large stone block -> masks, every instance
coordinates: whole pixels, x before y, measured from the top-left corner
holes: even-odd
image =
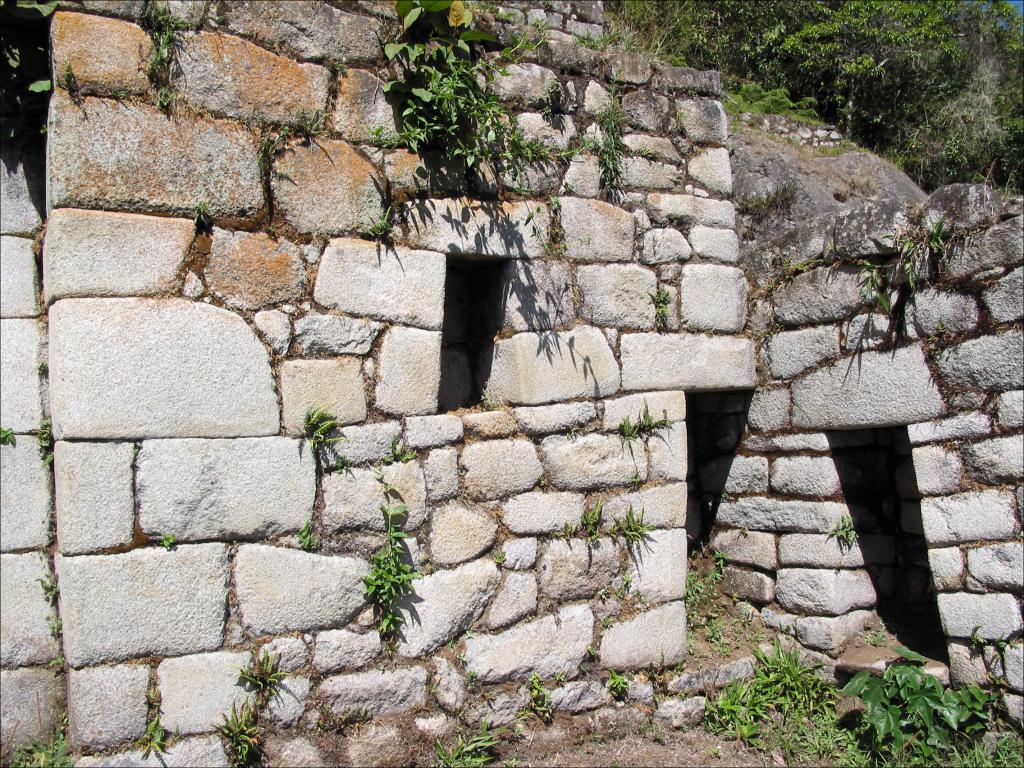
[[[1004,393],[997,400],[998,423],[1005,428],[1024,427],[1024,391],[1018,390]]]
[[[726,594],[730,595],[736,600],[742,600],[761,605],[771,603],[775,597],[775,582],[772,577],[760,572],[731,566],[727,566],[722,572],[721,591]]]
[[[732,175],[728,148],[707,148],[692,157],[688,160],[687,169],[690,179],[707,190],[725,195],[732,194]]]
[[[810,497],[829,497],[838,494],[841,489],[840,478],[833,459],[829,457],[795,456],[797,457],[779,457],[773,464],[771,479],[771,489],[781,494]]]
[[[145,71],[147,60],[152,56],[153,44],[149,36],[138,26],[128,22],[97,16],[60,11],[54,14],[50,29],[51,54],[54,72],[58,78],[71,71],[79,87],[111,92],[145,93],[150,85]]]
[[[293,0],[269,3],[262,0],[245,0],[226,7],[228,27],[239,34],[285,50],[303,59],[330,61],[345,64],[374,61],[381,54],[378,39],[381,23],[377,18],[347,13],[338,8],[312,0]]]
[[[809,374],[794,383],[792,389],[794,424],[799,427],[815,429],[842,429],[897,425],[926,420],[942,414],[944,407],[941,395],[927,366],[921,345],[916,345],[887,352],[865,352],[852,360],[843,360]]]
[[[874,613],[870,611],[858,610],[836,617],[809,616],[796,619],[794,628],[799,642],[805,646],[834,654],[838,654],[857,633],[861,632]]]
[[[710,541],[712,549],[724,554],[730,562],[751,565],[768,570],[775,570],[778,564],[775,535],[769,533],[736,529],[717,530]]]
[[[622,382],[624,390],[667,389],[680,389],[700,391],[713,391],[753,388],[756,379],[753,341],[744,337],[707,336],[691,334],[636,334],[623,334],[620,344],[623,371]]]
[[[834,326],[819,327],[773,334],[768,341],[768,351],[772,376],[778,379],[790,378],[822,362],[839,356],[839,346],[838,335]]]
[[[493,545],[497,532],[497,523],[492,515],[484,508],[469,506],[459,502],[451,502],[433,511],[431,517],[430,552],[432,560],[441,565],[453,565],[467,561],[479,555]]]
[[[367,407],[360,359],[352,357],[343,357],[330,360],[295,360],[283,362],[280,369],[280,382],[284,429],[291,434],[302,434],[304,417],[310,409],[324,408],[341,424],[352,424],[366,419]]]
[[[1018,481],[1024,478],[1024,438],[1019,435],[992,439],[964,446],[963,451],[964,459],[971,476],[983,483],[992,485]]]
[[[619,370],[613,354],[603,333],[591,326],[579,326],[570,331],[549,333],[522,333],[495,343],[486,393],[493,399],[514,404],[534,405],[582,397],[604,397],[619,390]]]
[[[515,116],[516,123],[527,139],[539,141],[557,150],[565,151],[577,133],[574,121],[569,116],[562,116],[556,121],[550,121],[540,114],[526,112]]]
[[[610,584],[618,571],[620,550],[615,541],[609,538],[600,538],[591,543],[581,539],[553,540],[548,545],[538,565],[540,589],[547,596],[557,601],[592,598],[599,591]]]
[[[1010,322],[1021,319],[1024,315],[1024,268],[1019,267],[1009,273],[984,292],[983,299],[991,317],[998,322]]]
[[[640,443],[624,442],[614,435],[589,434],[573,439],[562,436],[549,436],[541,442],[541,453],[551,484],[560,490],[588,490],[603,487],[628,484],[635,476],[646,480],[648,468],[647,456]]]
[[[422,707],[426,704],[427,692],[427,673],[423,667],[408,667],[391,671],[377,670],[355,674],[341,675],[326,678],[317,689],[317,696],[327,704],[336,715],[343,715],[353,712],[364,711],[374,716],[394,714]]]
[[[1024,217],[1018,216],[991,226],[982,233],[970,236],[960,245],[952,248],[944,264],[947,273],[955,280],[988,269],[1019,264],[1021,251],[1024,247]]]
[[[557,674],[574,675],[583,660],[592,639],[594,617],[590,607],[584,604],[562,607],[556,613],[521,625],[496,635],[471,637],[465,641],[466,664],[467,672],[475,674],[480,681],[487,683],[503,682],[512,679],[525,680],[536,674],[543,679],[554,678]]]
[[[386,99],[385,84],[371,72],[358,69],[348,69],[342,71],[337,80],[337,92],[333,113],[334,130],[346,141],[366,143],[381,139],[393,139],[396,135],[396,108]]]
[[[776,318],[784,325],[798,325],[841,320],[865,303],[860,288],[860,276],[856,267],[849,265],[840,266],[820,268],[798,275],[778,290],[774,297]]]
[[[286,548],[255,544],[241,546],[235,558],[234,583],[243,623],[256,633],[271,634],[341,626],[355,617],[364,606],[364,586],[362,580],[369,572],[368,563],[356,558],[313,554]]]
[[[221,739],[215,735],[184,738],[167,747],[165,751],[158,755],[151,751],[146,757],[143,750],[135,750],[119,754],[116,759],[124,761],[118,765],[141,766],[148,768],[195,768],[200,765],[209,768],[229,768],[230,763]],[[108,768],[111,764],[111,756],[98,755],[79,758],[76,764],[79,768]]]
[[[130,443],[93,443],[60,441],[55,446],[54,472],[58,546],[64,555],[82,554],[131,544],[135,533],[135,505],[133,479],[134,446]]]
[[[442,336],[440,332],[395,326],[387,330],[380,348],[378,379],[375,397],[376,406],[385,412],[402,415],[422,415],[437,412],[441,373],[441,356]]]
[[[1014,500],[1012,492],[997,490],[987,490],[944,497],[926,498],[920,503],[925,537],[930,547],[950,545],[982,540],[994,540],[1011,538],[1017,529],[1014,517]]]
[[[604,506],[605,519],[613,519],[625,516],[631,505],[636,515],[642,514],[645,524],[657,528],[692,527],[687,520],[687,483],[667,483],[645,488],[639,491],[620,494],[606,498]]]
[[[961,462],[958,453],[947,449],[942,446],[919,446],[912,449],[913,480],[917,491],[924,495],[939,495],[953,492],[959,489],[963,473]]]
[[[502,584],[496,594],[486,617],[486,623],[489,629],[500,629],[514,623],[536,611],[538,595],[537,579],[531,571],[522,573],[506,573]]]
[[[946,593],[938,595],[937,600],[942,627],[947,637],[962,638],[972,638],[976,633],[979,637],[989,640],[1001,640],[1006,639],[1024,629],[1019,606],[1017,599],[1012,594],[989,594]]]
[[[543,469],[533,444],[527,440],[492,440],[474,443],[465,447],[462,452],[461,463],[464,473],[464,485],[469,496],[476,499],[493,499],[516,493],[530,490],[542,476]]]
[[[655,325],[655,307],[651,297],[657,289],[658,281],[653,272],[636,265],[604,265],[600,266],[583,266],[576,269],[581,301],[581,318],[596,325],[647,330],[653,329]]]
[[[68,663],[73,667],[154,655],[178,655],[216,649],[222,642],[227,594],[227,549],[221,544],[198,544],[178,547],[172,551],[151,547],[113,555],[89,555],[57,558],[65,653]]]
[[[275,160],[271,183],[275,202],[287,220],[301,232],[333,235],[365,231],[381,220],[384,214],[383,198],[384,182],[374,167],[346,142],[319,138],[314,144],[293,146]]]
[[[992,424],[989,416],[980,412],[964,412],[950,417],[929,422],[908,425],[907,432],[909,440],[912,445],[981,436],[990,434],[992,430]]]
[[[570,265],[553,261],[535,261],[514,259],[507,262],[502,270],[500,280],[499,313],[502,326],[520,331],[552,329],[566,324],[574,318],[572,275]]]
[[[677,121],[687,138],[696,143],[724,144],[728,136],[728,125],[726,113],[720,102],[707,99],[678,99],[675,104],[677,113]]]
[[[314,298],[320,304],[351,314],[410,325],[430,330],[441,330],[443,317],[446,265],[444,255],[435,252],[389,247],[358,239],[335,239],[330,242],[321,260],[314,290]]]
[[[19,745],[28,744],[34,739],[48,744],[58,724],[63,707],[64,691],[64,679],[57,670],[38,668],[0,669],[0,743],[5,753]]]
[[[890,536],[865,534],[858,534],[854,542],[849,545],[842,543],[832,534],[804,534],[796,533],[780,536],[778,550],[779,562],[782,567],[799,566],[822,568],[853,568],[862,567],[866,563],[875,565],[893,563],[895,559],[894,539]]]
[[[0,234],[11,234],[30,235],[42,224],[41,211],[44,205],[45,170],[40,159],[31,154],[25,154],[17,142],[6,142],[0,152]]]
[[[622,670],[670,667],[684,660],[687,652],[687,620],[685,603],[678,601],[649,610],[631,619],[615,624],[604,632],[600,646],[600,662],[603,667]]]
[[[27,435],[17,435],[14,444],[0,446],[0,475],[3,479],[0,485],[0,550],[6,551],[45,547],[50,542],[50,527],[52,499],[51,483],[48,469],[41,461],[38,438]]]
[[[830,533],[849,510],[845,504],[830,502],[784,501],[766,497],[747,497],[722,503],[717,513],[717,523],[732,527],[777,532]]]
[[[151,211],[190,214],[200,202],[206,202],[212,215],[252,215],[263,205],[263,192],[253,136],[238,124],[189,116],[168,117],[156,108],[88,98],[79,107],[63,91],[59,90],[51,97],[47,149],[49,175],[47,192],[48,208],[72,207]]]
[[[454,255],[512,258],[541,258],[545,253],[548,238],[549,214],[546,206],[524,202],[484,202],[450,198],[413,201],[402,206],[398,214],[409,220],[408,245]]]
[[[632,215],[627,211],[602,201],[565,197],[560,199],[562,228],[568,256],[572,261],[632,261],[635,223]]]
[[[984,589],[1005,591],[1020,593],[1024,592],[1024,542],[1005,542],[967,550],[968,584],[972,587],[979,586]]]
[[[643,597],[649,604],[683,599],[686,590],[687,560],[688,545],[686,531],[681,528],[667,530],[656,530],[645,535],[642,541],[630,548],[628,573],[631,578],[631,590]]]
[[[700,225],[696,225],[691,228],[689,235],[689,240],[695,255],[728,263],[736,263],[739,259],[739,240],[735,230]]]
[[[300,112],[325,111],[330,77],[329,69],[313,64],[300,63],[268,51],[238,37],[205,32],[184,36],[176,60],[177,68],[174,86],[188,101],[197,106],[240,119],[259,119],[292,124]]]
[[[145,441],[137,460],[136,484],[138,496],[139,524],[144,533],[157,537],[169,533],[181,541],[241,538],[263,538],[299,530],[312,515],[316,489],[316,468],[312,448],[302,441],[281,437],[202,440],[178,439]]]
[[[545,493],[541,492],[530,492],[513,497],[506,502],[502,514],[502,523],[515,534],[539,534],[564,530],[566,525],[578,524],[582,515],[584,506],[584,495],[564,492]]]
[[[405,421],[405,436],[406,444],[412,448],[430,448],[460,441],[464,433],[463,422],[458,416],[450,415],[408,417]]]
[[[768,491],[768,461],[765,457],[726,456],[715,459],[700,466],[699,471],[703,490],[712,492],[716,490],[729,494],[764,493]]]
[[[223,309],[178,299],[69,299],[54,304],[49,314],[50,338],[50,386],[54,433],[57,438],[228,437],[277,433],[279,421],[277,399],[265,348],[241,318]]]
[[[347,354],[363,355],[369,352],[381,328],[380,324],[373,321],[329,314],[308,314],[295,321],[295,346],[297,353],[308,356],[333,356]]]
[[[234,309],[257,310],[267,305],[299,300],[304,295],[306,282],[305,266],[302,252],[298,246],[286,239],[273,239],[262,233],[234,232],[216,228],[213,233],[211,249],[205,272],[206,284],[214,295],[222,298],[227,306]]]
[[[711,199],[687,194],[657,193],[649,193],[648,204],[652,218],[657,223],[668,221],[697,226],[718,227],[730,229],[735,228],[735,208],[731,202]]]
[[[147,694],[149,687],[149,667],[144,665],[117,665],[69,671],[67,680],[68,692],[68,720],[70,741],[75,746],[96,749],[112,748],[125,741],[134,741],[144,734],[148,713]]]
[[[551,70],[531,63],[505,65],[504,73],[497,75],[492,84],[493,92],[505,103],[514,103],[528,107],[541,106],[551,98],[551,90],[559,85],[557,77]]]
[[[784,387],[770,389],[762,389],[755,392],[751,401],[747,416],[748,425],[754,430],[761,431],[773,431],[784,428],[790,424],[791,414],[791,400],[789,388]]]
[[[39,315],[39,286],[35,255],[33,251],[33,240],[27,238],[0,236],[0,318],[29,318]]]
[[[40,583],[52,578],[47,562],[40,553],[0,555],[4,578],[0,584],[0,662],[7,667],[47,664],[59,654],[58,642],[49,626],[55,616]]]
[[[400,656],[417,657],[430,653],[462,633],[482,614],[498,585],[499,575],[493,560],[482,558],[451,570],[440,570],[415,582],[414,593],[401,600],[398,607],[406,614],[406,621],[401,630],[401,638],[397,650]]]
[[[670,110],[670,103],[667,98],[649,90],[632,91],[622,97],[622,110],[628,122],[639,129],[655,132],[660,132],[664,130],[664,126]]]
[[[644,236],[644,243],[641,261],[647,264],[657,264],[688,260],[691,253],[691,247],[687,240],[678,230],[670,228],[650,229]]]
[[[183,219],[71,209],[59,209],[52,212],[47,224],[45,247],[43,251],[45,280],[44,288],[47,302],[66,297],[101,296],[142,296],[168,293],[177,290],[178,276],[195,232],[193,221]]]
[[[1024,332],[1018,329],[994,335],[983,336],[946,349],[937,359],[939,371],[945,381],[956,388],[974,388],[999,391],[1024,388]]]
[[[0,425],[17,433],[21,433],[38,430],[43,414],[38,366],[44,361],[42,324],[33,319],[0,319],[0,377],[4,385],[0,388]]]
[[[921,288],[913,295],[913,323],[919,335],[926,338],[944,331],[948,333],[960,333],[970,331],[977,325],[979,313],[976,301],[974,297],[952,292],[944,292],[929,288]]]
[[[356,468],[325,475],[322,480],[324,498],[323,521],[325,526],[333,530],[350,530],[363,528],[383,532],[386,528],[380,505],[385,504],[384,489],[373,470]],[[402,527],[406,530],[414,530],[422,524],[426,517],[426,488],[423,470],[417,461],[390,464],[381,468],[383,480],[392,486],[406,507],[407,513]]]
[[[776,588],[776,599],[784,609],[799,613],[836,616],[846,613],[853,609],[873,606],[876,602],[875,590],[867,571],[784,568],[777,571]]]
[[[697,330],[736,332],[743,330],[747,315],[747,282],[742,270],[723,266],[704,264],[689,264],[683,267],[680,288],[680,310],[683,326]]]
[[[380,654],[381,646],[380,636],[375,630],[360,634],[346,630],[329,630],[317,634],[313,660],[314,667],[321,672],[331,672],[339,669],[358,668],[370,662]]]
[[[669,392],[651,392],[625,396],[605,401],[602,428],[606,431],[616,430],[626,417],[635,422],[639,421],[646,407],[653,418],[674,421],[684,420],[686,416],[686,397],[683,391]]]
[[[575,426],[581,426],[591,421],[596,415],[596,409],[592,403],[586,402],[559,404],[547,406],[514,408],[513,413],[518,423],[520,430],[529,435],[536,435],[564,431],[568,430]]]
[[[248,697],[245,686],[239,676],[240,670],[249,668],[250,660],[248,653],[220,651],[216,652],[166,659],[156,668],[159,682],[161,724],[170,731],[185,734],[210,732],[223,723],[223,718],[234,707],[240,707]]]

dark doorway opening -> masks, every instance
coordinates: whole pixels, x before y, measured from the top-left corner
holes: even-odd
[[[441,372],[439,398],[439,410],[446,411],[472,406],[481,402],[489,374],[495,336],[500,331],[502,323],[501,303],[504,262],[471,260],[449,257],[446,274],[444,317],[442,330]]]

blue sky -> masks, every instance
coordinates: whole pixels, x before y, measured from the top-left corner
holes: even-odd
[[[1020,13],[1024,14],[1024,0],[1011,0],[1011,4],[1015,6]]]

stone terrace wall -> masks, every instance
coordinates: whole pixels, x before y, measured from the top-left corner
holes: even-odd
[[[15,446],[3,446],[2,746],[46,736],[65,706],[72,748],[86,755],[131,749],[152,714],[147,693],[159,692],[162,725],[183,738],[170,750],[168,764],[224,764],[223,744],[212,733],[222,714],[247,697],[237,675],[256,648],[277,654],[289,676],[265,718],[271,760],[407,761],[379,750],[449,735],[458,719],[500,726],[526,705],[526,683],[535,673],[561,712],[590,713],[593,728],[653,705],[654,687],[632,672],[681,664],[686,656],[686,391],[749,389],[755,384],[754,344],[745,334],[748,289],[738,259],[731,177],[718,75],[664,66],[630,54],[603,54],[575,45],[569,34],[600,31],[600,3],[546,3],[545,24],[558,28],[531,61],[510,67],[497,89],[528,134],[562,151],[595,134],[594,115],[608,103],[614,88],[628,121],[621,193],[601,199],[598,161],[587,153],[529,169],[520,193],[496,200],[493,173],[466,174],[373,142],[373,128],[394,132],[377,39],[391,23],[385,3],[181,3],[166,6],[197,27],[180,33],[170,115],[153,106],[157,95],[143,74],[152,43],[137,22],[141,4],[98,0],[65,3],[52,21],[53,69],[78,83],[52,95],[47,144],[47,220],[10,208],[4,186],[2,424],[17,433]],[[393,649],[375,631],[362,580],[382,542],[384,489],[375,472],[399,440],[416,452],[413,460],[381,467],[408,506],[408,556],[422,575],[405,607],[408,622]],[[444,412],[462,399],[476,364],[449,342],[453,287],[469,273],[489,274],[500,320],[487,378],[486,400],[505,406]],[[324,472],[300,432],[308,408],[326,406],[345,425]],[[267,125],[290,125],[301,111],[327,114],[327,136],[291,143],[273,157],[260,156]],[[373,727],[331,741],[321,757],[308,737],[318,720],[366,710]],[[672,422],[656,439],[626,443],[613,433],[647,405]],[[590,546],[560,531],[603,501],[605,533]],[[631,550],[608,530],[632,506],[654,530]],[[607,668],[630,674],[630,699],[640,709],[614,708],[604,685]],[[393,207],[396,246],[384,247],[364,234]],[[51,472],[39,459],[39,430],[51,418],[55,449]],[[308,522],[324,537],[320,552],[302,551],[297,533]],[[664,332],[657,329],[652,293],[669,295]],[[215,226],[199,233],[190,217],[205,203]],[[51,605],[41,583],[56,577],[60,599]],[[538,111],[558,92],[560,113]]]
[[[1007,681],[1007,707],[1019,719],[1022,713],[1022,597],[1024,593],[1024,544],[1021,540],[1022,484],[1024,477],[1024,371],[1022,233],[1020,205],[1005,209],[993,191],[983,186],[955,185],[937,191],[922,208],[928,225],[943,217],[959,237],[928,286],[919,288],[906,310],[905,339],[892,339],[887,316],[870,307],[862,292],[856,260],[890,258],[892,233],[907,223],[908,212],[900,205],[868,204],[811,222],[752,253],[747,268],[756,287],[750,327],[758,341],[758,387],[751,401],[735,396],[720,406],[722,412],[747,413],[736,425],[737,453],[694,468],[705,490],[722,491],[711,545],[729,555],[725,588],[761,606],[764,623],[789,628],[803,645],[837,655],[863,626],[879,599],[893,596],[937,610],[946,639],[953,682],[987,682],[986,668]],[[847,552],[831,534],[847,513],[858,530],[858,542]],[[983,651],[970,646],[974,635],[986,645]],[[796,276],[781,276],[796,264]],[[996,646],[1008,642],[1001,659]]]

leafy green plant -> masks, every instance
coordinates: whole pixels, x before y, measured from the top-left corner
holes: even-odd
[[[530,681],[529,692],[529,710],[539,717],[544,723],[550,723],[553,717],[553,709],[549,695],[543,686],[538,674],[534,673]]]
[[[63,72],[56,78],[57,85],[67,91],[73,101],[79,101],[80,95],[80,85],[69,60],[65,65]]]
[[[858,672],[841,691],[845,695],[859,697],[866,707],[862,719],[873,751],[879,755],[897,755],[908,749],[926,758],[936,758],[942,749],[952,746],[956,736],[971,738],[979,736],[987,729],[988,713],[997,702],[996,696],[973,683],[958,690],[945,688],[937,679],[923,670],[927,658],[900,646],[896,651],[904,659],[890,665],[879,678],[866,671]]]
[[[600,130],[599,139],[588,138],[583,141],[581,146],[594,154],[598,160],[601,188],[608,194],[618,189],[620,185],[622,170],[622,161],[626,146],[622,138],[625,125],[625,117],[614,94],[607,105],[596,115],[595,120]]]
[[[812,96],[792,101],[787,89],[783,87],[766,90],[758,83],[747,82],[740,85],[739,90],[727,94],[724,105],[729,114],[737,115],[747,112],[755,114],[776,114],[788,117],[799,122],[820,122],[816,109],[818,104]]]
[[[319,550],[322,545],[322,537],[317,533],[313,527],[313,522],[309,518],[298,532],[298,542],[301,549],[308,552],[314,552]]]
[[[166,740],[167,734],[160,721],[160,711],[161,697],[158,688],[153,688],[148,691],[146,696],[149,712],[145,732],[136,743],[143,751],[143,757],[148,758],[151,752],[163,753],[166,749]]]
[[[391,439],[388,453],[383,460],[384,464],[389,465],[397,463],[407,463],[417,458],[417,452],[409,447],[402,441],[398,437]]]
[[[835,538],[841,551],[848,552],[852,549],[857,540],[857,535],[852,517],[848,514],[844,514],[836,525],[829,534],[827,538]]]
[[[337,419],[326,408],[319,407],[308,409],[303,422],[303,433],[314,451],[318,456],[327,445],[344,440],[344,436],[329,437],[330,433],[338,429],[340,425]]]
[[[609,692],[613,699],[620,701],[624,700],[628,692],[628,680],[626,676],[614,670],[609,670],[609,675],[607,687]]]
[[[491,730],[488,722],[484,719],[475,733],[460,732],[456,737],[456,742],[451,750],[446,749],[440,741],[435,742],[435,750],[440,768],[476,768],[492,764],[498,757],[496,748],[505,733],[503,728]]]
[[[493,558],[496,565],[501,566],[505,564],[507,557],[505,553],[504,549],[499,549],[494,552]]]
[[[212,230],[213,225],[213,221],[208,203],[204,201],[198,204],[194,211],[193,220],[196,230],[202,232],[208,232]]]
[[[371,573],[364,578],[365,596],[373,607],[378,631],[383,637],[391,637],[404,624],[404,618],[395,606],[398,600],[412,591],[412,582],[416,575],[412,567],[405,559],[401,541],[408,535],[400,528],[407,515],[407,509],[396,489],[384,479],[382,470],[378,469],[375,476],[383,484],[385,501],[380,508],[384,518],[386,540],[384,546],[371,558]]]
[[[156,106],[161,110],[165,112],[169,111],[173,105],[176,97],[174,91],[168,86],[161,86],[156,93]]]
[[[175,535],[169,533],[162,535],[160,542],[161,546],[166,550],[170,551],[176,546],[177,540]]]
[[[252,702],[246,701],[239,708],[233,703],[229,714],[222,715],[224,722],[216,727],[216,731],[224,740],[233,768],[246,768],[260,764],[262,753],[262,738],[258,723],[258,711]]]
[[[473,16],[461,0],[396,0],[396,10],[403,24],[400,38],[384,45],[384,55],[398,67],[399,77],[388,82],[383,90],[399,102],[401,123],[396,142],[416,152],[428,149],[436,150],[449,161],[458,161],[473,169],[483,162],[492,162],[516,175],[524,164],[548,158],[551,152],[539,141],[526,138],[514,119],[489,88],[496,77],[502,71],[499,60],[481,57],[470,44],[495,40],[490,34],[472,28]],[[524,36],[501,53],[500,60],[515,61],[530,47]]]
[[[13,430],[5,428],[0,428],[0,445],[15,445],[16,439]]]
[[[28,743],[17,748],[14,754],[12,765],[16,768],[73,768],[75,761],[69,754],[69,747],[66,736],[67,724],[67,714],[60,717],[49,742],[45,743],[33,738]]]
[[[374,240],[385,242],[390,241],[390,235],[394,225],[393,216],[393,208],[389,205],[379,218],[369,226],[362,230],[362,234]]]
[[[48,468],[52,468],[54,440],[52,429],[52,422],[48,419],[43,419],[40,423],[38,432],[39,452],[40,457],[44,466]]]
[[[323,111],[319,110],[313,110],[308,112],[305,110],[299,110],[296,114],[295,120],[296,126],[296,133],[307,142],[326,134],[325,117]]]
[[[250,667],[240,669],[239,677],[248,688],[254,691],[257,708],[263,708],[279,690],[281,681],[285,678],[286,674],[278,668],[278,658],[266,652],[259,653],[254,649],[251,653]]]
[[[630,503],[624,518],[615,518],[610,530],[611,536],[620,536],[626,540],[627,545],[631,546],[642,542],[647,533],[653,529],[644,523],[644,515],[643,508],[637,516]]]
[[[641,439],[646,439],[671,426],[671,422],[667,418],[655,419],[650,413],[648,405],[645,403],[643,411],[635,422],[627,416],[623,418],[617,429],[617,433],[623,442]]]
[[[592,507],[583,511],[581,518],[580,527],[588,544],[595,542],[601,536],[601,526],[603,502],[599,501]]]
[[[57,582],[53,575],[49,575],[45,578],[36,579],[43,589],[44,597],[51,606],[56,606],[59,596],[59,590]]]
[[[165,5],[154,2],[145,2],[142,7],[142,11],[139,21],[141,26],[150,36],[153,46],[150,56],[146,63],[146,74],[157,96],[157,106],[166,111],[171,107],[174,97],[170,82],[174,76],[180,44],[177,34],[179,30],[186,29],[189,25],[175,17]]]
[[[37,137],[46,130],[46,112],[49,96],[53,87],[50,79],[49,46],[49,17],[57,8],[58,2],[34,2],[30,0],[8,1],[0,3],[0,98],[0,137],[5,142],[14,139],[28,139]]]
[[[667,330],[669,323],[669,309],[672,297],[668,290],[662,287],[655,292],[649,294],[651,300],[655,308],[655,325],[658,330]]]

